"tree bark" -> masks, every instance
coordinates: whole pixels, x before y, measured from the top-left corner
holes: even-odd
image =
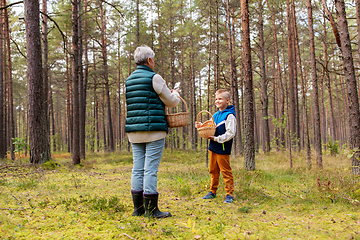
[[[308,20],[309,37],[310,43],[311,70],[312,79],[313,93],[313,108],[314,130],[314,147],[316,151],[316,162],[318,167],[321,168],[323,167],[322,160],[322,152],[321,139],[320,116],[319,105],[318,86],[316,68],[315,48],[314,37],[313,22],[312,11],[312,7],[311,0],[307,0]]]
[[[303,114],[302,112],[303,122],[303,143],[307,156],[307,160],[308,168],[310,169],[312,164],[311,161],[311,151],[309,133],[308,117],[307,102],[307,95],[306,97],[307,89],[307,84],[305,81],[303,71],[302,72],[303,68],[301,57],[301,53],[299,45],[297,27],[294,27],[295,33],[294,31],[295,37],[295,44],[297,55],[297,60],[299,64],[299,72],[301,84],[302,100],[302,106]],[[299,132],[298,138],[300,139],[300,134]]]
[[[333,105],[333,96],[331,84],[329,71],[328,66],[329,60],[328,62],[327,43],[327,34],[325,22],[325,16],[324,18],[324,40],[323,44],[324,48],[324,61],[325,65],[324,67],[325,73],[325,77],[326,85],[328,90],[329,98],[330,118],[330,131],[331,141],[334,142],[337,140],[336,131],[336,123]]]
[[[337,80],[337,76],[334,77],[335,88],[337,104],[338,114],[338,130],[337,134],[339,141],[340,145],[340,149],[342,148],[343,142],[343,137],[342,130],[343,132],[342,122],[341,111],[342,113],[340,106],[339,94]],[[347,109],[347,107],[344,108]]]
[[[73,127],[72,146],[72,160],[74,165],[80,164],[80,122],[80,112],[79,101],[80,103],[79,94],[79,53],[80,55],[79,46],[79,30],[78,26],[79,22],[78,19],[79,15],[78,11],[79,1],[81,0],[74,0],[72,3],[72,40],[73,56],[72,63],[73,61],[72,68],[72,79],[73,83],[72,94],[72,120]]]
[[[288,65],[289,83],[288,87],[289,97],[289,131],[290,141],[292,141],[291,146],[294,146],[296,142],[295,140],[296,138],[296,108],[295,97],[294,74],[294,59],[293,54],[294,56],[293,37],[294,39],[292,21],[291,5],[289,0],[287,0],[287,35],[288,57]]]
[[[4,64],[3,56],[4,56],[3,52],[4,42],[4,35],[3,37],[4,30],[3,32],[4,26],[4,17],[2,13],[0,13],[0,42],[0,159],[6,158],[6,136],[5,131],[6,131],[5,127],[5,123],[4,119],[5,115],[4,113],[5,109],[4,92],[5,91],[4,82],[4,77],[3,73],[4,67],[3,62]],[[3,3],[0,4],[3,5]]]
[[[8,15],[7,8],[6,8],[2,11],[4,11],[5,29],[6,36],[7,54],[6,52],[7,59],[7,63],[8,85],[8,97],[9,111],[8,109],[9,115],[9,121],[10,143],[10,152],[12,161],[15,161],[15,146],[12,139],[15,138],[15,124],[14,117],[13,96],[13,86],[12,67],[11,56],[10,37],[10,33]],[[5,7],[6,3],[6,0],[3,0],[3,4]],[[46,87],[45,85],[45,89],[46,91]]]
[[[108,150],[112,152],[115,151],[114,140],[113,130],[112,123],[111,107],[110,94],[110,90],[108,73],[107,54],[107,45],[106,32],[105,11],[104,13],[102,2],[100,2],[101,26],[101,36],[102,34],[101,42],[102,52],[103,62],[103,66],[105,85],[106,102],[107,110],[107,122],[106,120],[107,124],[108,138],[109,136],[108,142],[108,146],[109,146]]]
[[[276,22],[274,9],[273,9],[272,5],[270,5],[268,0],[267,1],[268,7],[270,8],[271,12],[271,17],[273,29],[274,40],[274,44],[276,60],[277,79],[280,87],[280,105],[280,111],[279,115],[280,115],[277,119],[278,125],[280,126],[276,126],[276,127],[280,133],[279,134],[280,141],[279,142],[282,147],[285,147],[285,133],[284,135],[285,130],[282,123],[283,121],[283,117],[285,113],[285,92],[282,80],[281,67],[280,62],[279,49],[277,35]],[[279,150],[279,146],[278,144],[278,148]]]
[[[97,95],[97,77],[95,74],[94,81],[94,93],[93,91],[94,97],[94,116],[96,141],[96,151],[99,152],[100,148],[100,136],[99,117],[99,103]],[[96,55],[94,51],[93,54],[93,71],[96,72]],[[94,46],[93,44],[93,49],[95,49]]]
[[[71,92],[70,88],[71,86],[69,72],[69,64],[68,53],[64,50],[66,65],[66,71],[65,75],[66,81],[66,102],[67,122],[67,150],[69,153],[72,152],[72,134],[73,132],[72,127],[73,127],[72,123],[72,119],[71,102],[70,103],[71,97]]]
[[[52,124],[51,130],[53,131],[51,131],[53,147],[53,151],[57,151],[56,140],[55,122],[54,114],[54,110],[53,101],[51,85],[51,81],[49,81],[49,85],[50,89],[49,94],[49,101],[51,118],[51,126]]]
[[[300,51],[298,54],[297,51],[298,36],[297,31],[297,22],[295,10],[295,1],[292,1],[291,6],[292,27],[293,33],[293,44],[292,42],[293,50],[293,58],[294,80],[294,89],[295,111],[295,140],[294,138],[296,148],[300,151],[301,150],[300,137],[300,115],[299,106],[298,91],[299,93],[298,86],[298,63],[297,61],[300,57]]]
[[[243,152],[242,134],[241,121],[240,112],[239,91],[238,82],[236,65],[235,60],[236,58],[233,54],[233,70],[235,78],[234,86],[234,103],[235,107],[236,123],[236,128],[235,145],[237,150],[236,154],[242,154]],[[235,42],[235,23],[234,23],[236,18],[234,13],[234,9],[232,9],[231,12],[233,21],[232,22],[232,41],[233,49],[236,49]]]
[[[139,38],[140,34],[139,35],[140,30],[139,29],[140,21],[139,6],[139,0],[136,0],[136,46],[139,46],[139,42],[140,42]]]
[[[121,150],[122,144],[122,112],[121,93],[121,78],[122,74],[121,69],[121,56],[120,51],[121,45],[120,32],[119,30],[117,42],[118,44],[117,54],[118,60],[118,101],[118,110],[119,108],[118,123],[119,126],[118,131],[118,140],[119,150]]]
[[[327,143],[328,141],[327,131],[328,127],[327,117],[325,107],[325,88],[324,81],[326,81],[325,78],[325,70],[323,70],[323,75],[321,76],[320,87],[321,92],[320,93],[320,100],[321,112],[320,116],[322,117],[321,132],[322,139],[322,143]],[[326,147],[324,144],[324,150],[326,151]]]
[[[351,159],[352,173],[355,175],[360,175],[360,162],[358,159],[360,155],[360,121],[359,102],[357,88],[357,84],[354,67],[352,53],[352,49],[349,34],[348,25],[346,17],[345,5],[344,0],[335,0],[335,4],[339,28],[342,52],[343,56],[344,70],[346,82],[348,99],[349,103],[348,105],[349,113],[349,122],[350,144],[350,148],[354,149],[354,153]]]
[[[242,23],[243,43],[243,49],[244,75],[244,85],[245,89],[244,93],[245,97],[245,117],[244,140],[244,165],[245,169],[250,170],[255,170],[255,160],[254,137],[254,112],[253,79],[252,74],[251,51],[250,38],[249,15],[249,11],[248,0],[240,0],[241,8]]]
[[[259,42],[260,71],[261,79],[261,92],[260,96],[261,108],[261,116],[262,138],[261,136],[262,142],[262,149],[264,153],[270,152],[270,132],[269,127],[268,104],[267,81],[266,73],[265,58],[265,54],[264,31],[264,24],[262,12],[263,10],[263,5],[262,0],[259,0]]]
[[[83,61],[82,63],[83,53],[83,42],[82,21],[82,17],[83,13],[82,11],[81,0],[80,0],[78,4],[78,41],[79,47],[78,45],[79,52],[78,59],[79,57],[78,63],[79,85],[79,135],[80,153],[80,157],[81,159],[85,159],[85,140],[86,132],[85,134],[86,114],[86,85],[84,80]]]
[[[39,1],[24,0],[25,14],[26,47],[27,55],[27,68],[28,90],[28,114],[30,142],[30,163],[35,164],[41,164],[47,161],[51,158],[50,147],[47,128],[48,125],[46,115],[46,107],[45,109],[46,98],[44,91],[42,71],[41,43],[40,36]]]
[[[215,89],[220,89],[220,80],[219,76],[220,70],[220,39],[219,34],[220,36],[219,29],[219,0],[216,0],[216,46],[215,65]]]
[[[84,69],[84,74],[82,90],[83,91],[82,100],[82,122],[83,122],[81,126],[83,131],[82,138],[82,149],[83,153],[80,154],[84,156],[82,157],[85,158],[85,143],[86,135],[85,131],[86,127],[86,107],[87,89],[89,74],[89,70],[88,49],[88,35],[87,18],[84,18],[83,25],[84,23],[84,29],[83,33],[84,39],[84,64],[85,68]],[[84,13],[86,14],[88,10],[88,0],[84,0]]]

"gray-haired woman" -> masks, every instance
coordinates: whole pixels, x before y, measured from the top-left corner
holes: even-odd
[[[161,212],[158,207],[157,174],[165,143],[165,139],[168,129],[165,113],[165,106],[170,107],[174,107],[179,103],[178,92],[169,90],[164,79],[153,71],[155,64],[155,55],[152,49],[147,46],[136,47],[134,54],[134,58],[138,68],[130,75],[126,81],[126,93],[127,113],[125,129],[132,147],[133,153],[133,167],[131,177],[131,190],[134,206],[133,216],[139,216],[144,214],[151,217],[162,218],[171,216],[170,212]]]

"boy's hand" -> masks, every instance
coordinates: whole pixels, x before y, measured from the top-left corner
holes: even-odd
[[[202,124],[201,122],[197,122],[196,120],[195,125],[195,127],[198,128],[200,128]]]
[[[214,140],[214,137],[216,136],[209,136],[208,139],[213,140]]]

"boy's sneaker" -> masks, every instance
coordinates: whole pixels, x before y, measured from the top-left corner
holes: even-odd
[[[226,197],[224,203],[232,203],[234,201],[234,197],[229,195],[226,195]]]
[[[207,195],[202,198],[203,199],[212,199],[216,197],[216,194],[215,194],[210,191]]]

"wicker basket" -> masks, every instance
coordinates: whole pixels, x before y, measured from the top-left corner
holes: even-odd
[[[197,128],[199,135],[203,138],[208,139],[209,136],[214,136],[216,128],[216,125],[213,118],[212,114],[209,112],[204,110],[204,111],[199,112],[197,116],[197,121],[199,121],[199,117],[201,114],[202,113],[208,113],[211,117],[211,119],[204,122],[201,126],[202,127]]]
[[[167,109],[166,114],[168,125],[169,128],[185,127],[184,126],[188,125],[189,120],[188,115],[189,117],[188,107],[184,99],[179,96],[179,97],[184,103],[186,108],[186,112],[174,113],[175,114],[168,113],[168,108],[165,109]]]

